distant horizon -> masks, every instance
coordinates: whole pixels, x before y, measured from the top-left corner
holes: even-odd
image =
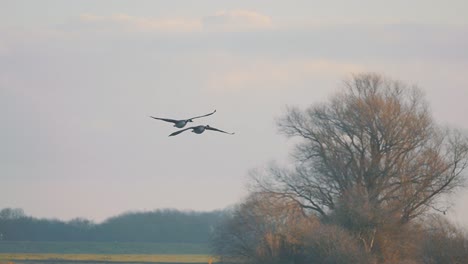
[[[78,216],[66,219],[59,218],[55,217],[46,217],[48,216],[41,217],[33,215],[28,214],[27,211],[23,210],[26,217],[31,217],[36,219],[51,220],[57,220],[63,222],[69,222],[76,219],[81,219],[90,221],[96,224],[102,223],[109,219],[121,216],[128,214],[140,214],[156,212],[173,211],[184,213],[207,213],[220,212],[228,210],[232,206],[228,206],[224,208],[215,209],[211,210],[198,210],[188,209],[166,208],[158,208],[150,210],[145,209],[137,210],[129,210],[109,216],[99,221],[92,219],[84,217]],[[23,209],[21,208],[3,207],[5,208],[0,208],[0,211],[4,209]]]

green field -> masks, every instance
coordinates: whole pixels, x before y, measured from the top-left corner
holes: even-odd
[[[9,242],[1,241],[0,244],[0,264],[11,263],[28,263],[33,264],[54,263],[59,264],[80,263],[84,264],[99,263],[204,263],[208,263],[210,258],[208,244],[174,243],[124,243],[116,242],[114,243],[104,242]]]
[[[16,263],[74,263],[72,262],[81,263],[208,263],[211,257],[207,255],[159,255],[121,254],[114,254],[110,255],[102,254],[14,254],[0,253],[0,263],[7,263],[11,262]],[[214,258],[212,262],[215,262]]]
[[[38,253],[61,254],[147,254],[170,255],[209,255],[210,252],[208,244],[174,243],[143,243],[99,242],[14,242],[8,242],[2,241],[0,244],[0,253]]]

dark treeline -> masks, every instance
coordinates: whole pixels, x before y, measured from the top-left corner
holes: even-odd
[[[34,218],[25,214],[22,209],[15,209],[7,208],[0,211],[0,240],[7,241],[84,241],[107,242],[143,242],[178,243],[206,243],[215,225],[219,222],[223,215],[223,211],[203,212],[186,212],[167,209],[148,212],[129,212],[108,219],[102,223],[96,224],[86,219],[78,218],[66,222],[58,220]]]

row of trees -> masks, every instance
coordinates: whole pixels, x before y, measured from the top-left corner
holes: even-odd
[[[96,224],[86,219],[77,218],[67,222],[56,220],[42,219],[26,216],[22,209],[15,209],[7,208],[0,211],[0,232],[2,240],[13,241],[91,241],[146,242],[181,243],[207,243],[212,230],[219,222],[224,213],[220,211],[208,212],[183,212],[175,210],[159,210],[151,212],[144,212],[126,213],[109,219],[100,224]]]
[[[250,197],[236,208],[217,230],[213,239],[213,250],[224,259],[245,263],[465,263],[468,258],[468,240],[465,234],[440,217],[434,217],[433,213],[445,213],[447,209],[447,196],[463,185],[465,178],[463,173],[468,163],[468,139],[465,133],[458,130],[440,127],[432,118],[422,92],[401,82],[387,79],[377,74],[368,73],[353,76],[351,80],[344,82],[344,89],[325,103],[316,105],[304,110],[292,108],[278,121],[279,130],[286,136],[298,138],[299,142],[292,154],[292,163],[286,166],[273,165],[264,170],[253,173],[254,188]]]

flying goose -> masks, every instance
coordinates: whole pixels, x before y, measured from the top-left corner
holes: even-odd
[[[211,127],[208,125],[202,125],[198,126],[195,126],[186,128],[175,132],[169,135],[170,136],[174,136],[179,134],[187,130],[192,129],[192,132],[197,134],[201,134],[206,130],[211,130],[220,132],[232,135],[236,133],[231,133],[218,129]]]
[[[178,120],[163,118],[161,118],[150,116],[151,118],[168,122],[174,123],[174,127],[181,128],[182,128],[189,122],[193,122],[193,119],[199,118],[211,115],[215,113],[216,111],[215,109],[213,112],[205,115],[193,117],[188,119]]]

